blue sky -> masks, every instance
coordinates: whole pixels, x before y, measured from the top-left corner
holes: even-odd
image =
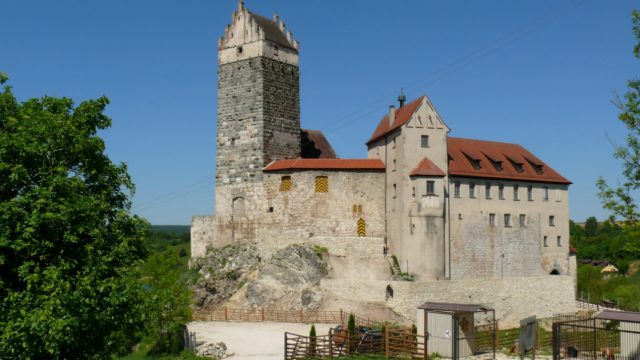
[[[623,143],[626,132],[611,101],[615,93],[624,94],[627,80],[638,75],[638,60],[632,56],[631,11],[640,7],[636,1],[555,0],[517,1],[374,1],[336,0],[332,1],[288,0],[272,1],[246,0],[246,7],[269,18],[276,11],[301,43],[301,117],[303,127],[323,130],[340,157],[366,157],[365,142],[402,87],[410,100],[426,93],[452,131],[451,136],[520,143],[574,183],[570,188],[570,217],[580,222],[592,214],[603,220],[607,215],[596,196],[595,181],[599,175],[613,182],[620,178],[621,164],[612,158],[611,139]],[[40,1],[24,0],[2,3],[3,36],[0,45],[0,71],[7,72],[16,95],[21,99],[46,95],[71,97],[77,101],[107,95],[111,101],[108,111],[114,126],[103,133],[110,157],[126,163],[137,186],[133,210],[156,224],[188,224],[192,215],[213,213],[214,199],[217,41],[237,4],[235,0]]]

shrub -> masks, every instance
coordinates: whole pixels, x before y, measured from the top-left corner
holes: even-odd
[[[316,332],[315,325],[312,324],[309,335],[310,340],[309,341],[309,355],[313,357],[314,356],[316,355],[316,346],[317,348],[316,342],[317,344],[316,337]]]

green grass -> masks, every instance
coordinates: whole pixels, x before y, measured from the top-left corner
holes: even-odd
[[[152,355],[148,353],[151,347],[151,344],[147,342],[143,342],[138,346],[137,350],[126,356],[117,358],[114,360],[143,360],[141,359],[150,360],[202,360],[206,359],[211,360],[210,358],[200,357],[188,351],[184,351],[180,354],[176,355]]]

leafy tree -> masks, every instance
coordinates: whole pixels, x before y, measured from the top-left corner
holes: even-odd
[[[188,285],[187,279],[183,278],[182,264],[176,250],[170,249],[160,252],[156,252],[149,257],[143,266],[141,279],[146,301],[145,308],[147,315],[145,327],[147,334],[154,343],[151,352],[156,353],[166,353],[177,354],[180,349],[180,343],[183,333],[183,327],[191,318],[191,308],[192,292]]]
[[[593,236],[597,233],[598,229],[598,222],[596,218],[592,216],[592,217],[587,218],[585,224],[585,235],[588,236]]]
[[[130,214],[130,197],[135,188],[124,164],[115,164],[105,155],[105,143],[96,133],[110,126],[111,120],[103,113],[108,102],[106,97],[83,102],[75,108],[71,99],[48,97],[18,102],[8,86],[4,86],[0,93],[0,359],[74,358],[110,358],[112,354],[130,349],[142,322],[138,283],[130,274],[133,266],[147,254],[144,240],[149,225],[143,220]],[[7,80],[6,75],[0,75],[0,84]]]
[[[628,91],[625,95],[626,102],[617,98],[616,103],[620,110],[619,119],[626,125],[629,132],[626,139],[626,146],[616,146],[614,156],[623,161],[623,175],[626,180],[617,187],[610,187],[602,177],[597,181],[599,195],[603,202],[605,208],[612,212],[612,217],[620,217],[635,225],[639,219],[638,207],[631,193],[640,189],[640,80],[636,79],[628,81]],[[640,59],[640,11],[632,12],[633,32],[638,42],[633,52],[636,57]]]

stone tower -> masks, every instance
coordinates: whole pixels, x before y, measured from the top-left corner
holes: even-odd
[[[238,8],[232,15],[232,22],[226,28],[218,43],[218,98],[217,133],[216,194],[217,241],[238,240],[238,233],[250,233],[252,229],[245,229],[239,224],[252,218],[259,219],[253,212],[262,214],[266,211],[257,203],[261,193],[262,168],[273,160],[300,157],[300,117],[298,52],[299,44],[286,29],[283,21],[276,14],[271,20],[250,12],[244,5],[243,1],[239,1]]]

